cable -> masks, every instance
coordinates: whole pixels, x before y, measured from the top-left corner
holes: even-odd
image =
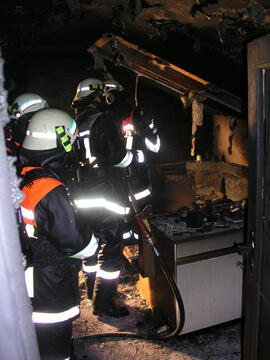
[[[177,302],[179,310],[180,315],[180,319],[177,324],[176,328],[171,333],[162,336],[162,339],[166,339],[171,338],[179,334],[183,329],[185,322],[185,311],[183,301],[181,295],[177,286],[175,282],[167,268],[157,249],[153,246],[153,251],[167,279],[169,284],[175,295]]]
[[[129,193],[131,201],[135,215],[135,219],[136,219],[142,235],[144,239],[151,248],[162,269],[163,272],[171,288],[175,295],[177,302],[179,310],[180,315],[180,319],[177,324],[176,328],[170,333],[166,335],[160,335],[160,338],[165,339],[171,338],[171,337],[175,336],[181,332],[184,326],[185,320],[185,311],[183,301],[181,295],[177,286],[175,282],[162,259],[158,250],[155,246],[155,243],[153,238],[151,229],[147,219],[142,212],[139,212],[136,205],[136,200],[130,183],[128,181],[127,184],[129,189]]]
[[[180,315],[180,320],[174,330],[168,334],[147,335],[134,332],[116,332],[108,333],[90,334],[92,335],[82,337],[81,339],[89,339],[107,337],[130,337],[146,339],[153,340],[163,340],[171,338],[175,336],[181,332],[184,326],[185,320],[185,313],[183,301],[179,290],[161,257],[157,249],[152,245],[150,245],[170,285],[175,295],[178,304]]]

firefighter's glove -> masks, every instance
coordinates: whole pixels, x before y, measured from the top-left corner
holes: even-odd
[[[131,166],[127,166],[129,167],[121,168],[122,174],[122,178],[123,180],[127,180],[131,177],[132,173],[132,169]]]
[[[144,153],[142,150],[136,150],[134,156],[135,154],[135,163],[143,163],[145,162],[145,158]]]
[[[149,136],[153,134],[153,131],[157,131],[156,130],[154,126],[154,116],[153,112],[144,110],[142,109],[137,109],[134,115],[134,124],[136,132],[145,137]]]

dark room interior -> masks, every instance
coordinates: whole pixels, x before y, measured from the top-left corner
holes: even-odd
[[[270,0],[80,0],[3,0],[0,5],[0,54],[2,59],[1,92],[1,122],[3,129],[8,120],[6,108],[22,93],[36,93],[48,101],[49,107],[63,110],[73,117],[74,113],[71,105],[78,83],[86,78],[115,79],[124,87],[127,101],[131,104],[153,112],[161,143],[160,152],[149,157],[152,198],[149,220],[157,249],[181,294],[185,310],[185,324],[180,333],[173,337],[149,338],[147,334],[158,329],[159,334],[177,328],[181,322],[181,309],[156,256],[147,244],[141,242],[127,243],[123,246],[123,273],[119,282],[121,295],[131,309],[129,318],[109,320],[93,316],[91,305],[85,294],[83,275],[80,275],[81,316],[72,324],[76,359],[121,359],[220,360],[269,360],[269,322],[270,318],[268,228],[269,171],[268,158],[269,124]],[[14,351],[7,357],[7,345],[1,344],[3,359],[39,360],[31,357],[32,342],[22,357]],[[26,348],[23,335],[18,348]],[[19,321],[18,332],[25,326]]]

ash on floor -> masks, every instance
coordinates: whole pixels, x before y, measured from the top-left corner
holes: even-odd
[[[131,333],[142,333],[148,336],[154,333],[164,325],[166,325],[159,315],[151,310],[136,288],[137,274],[131,273],[124,269],[119,285],[119,297],[127,306],[130,312],[129,316],[115,319],[107,316],[99,317],[93,315],[91,301],[86,298],[86,292],[84,286],[84,277],[81,272],[80,277],[81,301],[81,317],[74,322],[73,333],[75,350],[78,360],[129,360],[133,359],[152,360],[241,360],[241,320],[217,326],[194,333],[186,334],[165,340],[160,340],[145,338],[137,338],[128,335]],[[127,333],[126,335],[115,335],[116,332]]]

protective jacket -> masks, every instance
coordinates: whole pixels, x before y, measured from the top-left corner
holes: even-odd
[[[160,139],[154,123],[154,117],[151,112],[147,112],[138,108],[129,109],[124,111],[128,111],[128,115],[123,118],[123,114],[119,116],[123,111],[120,104],[113,110],[114,118],[118,125],[118,130],[121,134],[122,140],[124,143],[126,148],[134,153],[134,159],[129,169],[127,180],[130,184],[131,189],[136,201],[136,205],[138,209],[142,210],[151,204],[152,190],[150,177],[149,160],[152,154],[158,153],[160,149]],[[138,239],[138,235],[133,226],[127,226],[123,233],[123,237],[125,240],[134,239]],[[132,218],[130,220],[132,224]]]
[[[100,113],[89,108],[85,108],[79,110],[76,116],[76,121],[79,125],[79,143],[81,154],[81,162],[84,166],[80,166],[80,181],[77,188],[73,189],[74,202],[77,206],[77,210],[81,218],[85,218],[87,223],[91,223],[97,232],[101,243],[105,245],[98,258],[93,262],[93,259],[84,262],[83,269],[88,274],[92,273],[96,274],[98,278],[114,282],[119,277],[120,271],[120,261],[122,242],[121,244],[120,224],[122,220],[129,212],[129,206],[127,185],[123,181],[123,171],[131,164],[133,157],[133,153],[126,149],[122,142],[115,124],[109,113]],[[106,296],[111,297],[108,293]],[[108,297],[107,301],[111,301]]]
[[[26,283],[28,294],[32,301],[33,308],[32,319],[35,324],[53,324],[75,319],[79,314],[78,275],[81,264],[80,260],[93,255],[97,249],[98,243],[93,233],[82,233],[76,225],[74,214],[67,195],[65,186],[54,172],[40,167],[23,167],[22,172],[22,187],[25,197],[21,204],[21,214],[29,234],[22,237],[22,249],[26,257],[28,264],[26,271]],[[29,229],[33,230],[30,235]]]
[[[141,186],[141,193],[135,194],[135,198],[138,199],[142,198],[146,196],[147,188],[149,185],[149,181],[145,183],[145,180],[142,171],[138,172],[140,166],[146,166],[147,168],[149,165],[149,155],[154,153],[158,153],[160,149],[160,139],[156,128],[154,122],[154,115],[150,112],[146,112],[140,109],[132,109],[128,117],[123,120],[121,124],[121,133],[124,138],[127,150],[128,149],[134,152],[134,160],[132,164],[134,173],[133,179],[136,175],[142,183]],[[147,186],[144,189],[143,186]],[[143,171],[145,168],[143,167]]]

